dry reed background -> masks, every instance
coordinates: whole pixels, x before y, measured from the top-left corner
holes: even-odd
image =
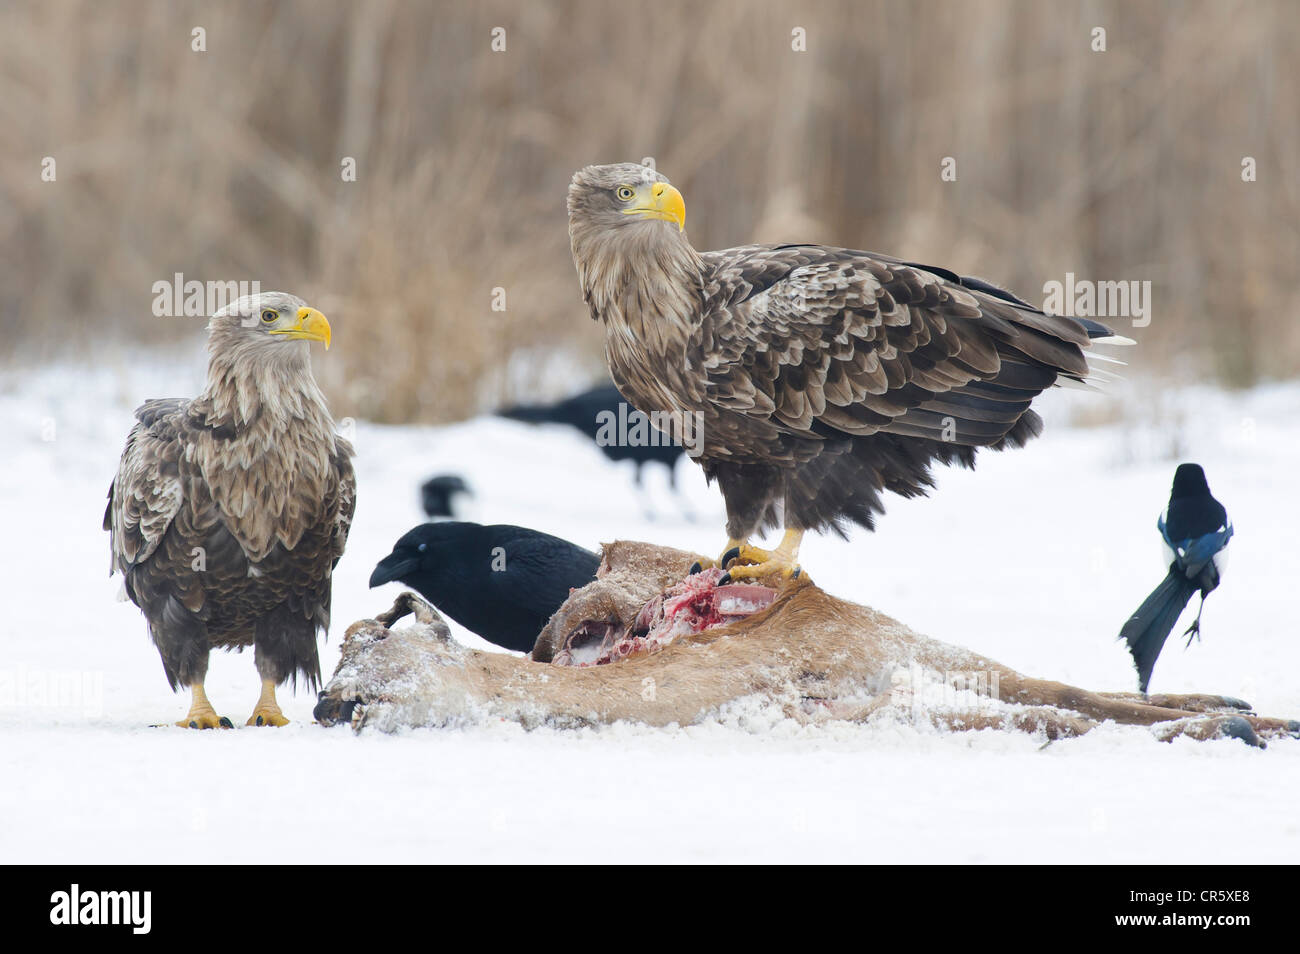
[[[189,342],[194,323],[151,316],[152,283],[180,271],[192,279],[250,280],[299,292],[332,316],[338,348],[317,365],[339,412],[389,420],[449,420],[526,391],[567,392],[602,372],[600,335],[580,302],[567,249],[563,196],[570,173],[584,163],[653,157],[687,196],[691,239],[700,247],[798,239],[874,249],[982,275],[1040,301],[1042,284],[1072,271],[1081,277],[1154,281],[1154,323],[1140,331],[1135,373],[1240,384],[1300,374],[1300,65],[1300,3],[1202,2],[692,2],[226,3],[30,1],[0,6],[0,324],[11,360],[46,361],[94,340]],[[1241,182],[1241,157],[1257,158],[1259,182]],[[940,182],[941,157],[958,159],[958,181]],[[57,182],[40,181],[41,157],[57,158]],[[1090,30],[1106,27],[1108,52],[1090,51]],[[358,182],[341,181],[341,157],[357,159]],[[506,288],[508,311],[491,311],[491,289]],[[206,29],[207,53],[190,50],[193,27]],[[808,52],[791,51],[793,27],[806,29]],[[506,28],[507,51],[489,49],[494,26]]]

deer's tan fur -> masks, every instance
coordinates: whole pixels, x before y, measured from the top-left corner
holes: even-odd
[[[473,650],[456,643],[435,611],[412,593],[403,594],[389,613],[350,626],[338,670],[322,695],[317,717],[328,723],[350,715],[354,726],[374,725],[382,729],[503,719],[534,725],[575,726],[630,721],[656,726],[685,725],[713,718],[731,704],[749,699],[778,705],[801,721],[884,718],[892,710],[955,729],[1001,728],[1043,732],[1049,739],[1081,735],[1100,721],[1160,726],[1157,736],[1211,738],[1227,734],[1258,744],[1261,738],[1295,731],[1296,723],[1252,716],[1243,702],[1212,695],[1142,697],[1131,693],[1100,693],[1022,675],[986,657],[930,639],[871,609],[833,597],[806,579],[786,584],[771,607],[741,621],[680,638],[659,652],[591,668],[562,667],[526,658]],[[572,594],[540,636],[534,656],[549,660],[569,631],[588,618],[629,624],[646,601],[680,579],[695,555],[640,543],[607,544],[597,581]],[[995,702],[922,708],[908,703],[917,686],[900,685],[900,672],[955,675],[997,689]],[[413,611],[417,625],[394,630],[396,620]]]

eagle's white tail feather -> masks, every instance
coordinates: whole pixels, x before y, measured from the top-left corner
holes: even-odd
[[[1084,353],[1085,360],[1090,362],[1094,361],[1123,366],[1127,366],[1127,362],[1121,360],[1110,356],[1090,351]]]

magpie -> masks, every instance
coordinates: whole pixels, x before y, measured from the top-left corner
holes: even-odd
[[[460,499],[457,495],[472,496],[472,491],[463,478],[457,475],[447,474],[431,477],[421,487],[421,500],[424,513],[431,519],[444,519],[456,517],[460,508]]]
[[[551,616],[567,598],[572,588],[581,587],[594,580],[600,556],[555,536],[516,526],[445,521],[419,525],[398,539],[391,553],[377,564],[368,582],[371,588],[396,580],[413,588],[451,619],[488,641],[512,650],[528,653]]]
[[[1146,693],[1155,663],[1170,633],[1193,594],[1200,590],[1201,600],[1196,618],[1184,633],[1188,638],[1188,645],[1200,636],[1200,620],[1206,596],[1219,585],[1226,560],[1226,548],[1234,530],[1223,505],[1211,495],[1203,469],[1198,464],[1184,463],[1176,469],[1168,508],[1157,521],[1169,565],[1167,576],[1122,627],[1120,637],[1126,641],[1137,668],[1141,693]]]

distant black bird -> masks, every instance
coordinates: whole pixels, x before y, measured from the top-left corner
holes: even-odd
[[[432,519],[448,519],[464,515],[458,512],[457,494],[471,496],[472,492],[466,482],[458,475],[437,475],[426,481],[421,488],[422,507],[426,515]]]
[[[553,404],[521,405],[497,411],[499,416],[531,424],[550,423],[566,424],[586,434],[610,460],[617,461],[630,460],[635,463],[635,479],[638,487],[642,487],[642,468],[646,463],[658,462],[668,467],[670,487],[677,493],[676,464],[684,452],[684,448],[650,427],[643,414],[627,403],[613,383],[593,388]],[[612,421],[626,421],[627,434],[646,434],[654,441],[611,441],[602,439],[602,426],[606,435],[610,429],[601,423],[611,419],[602,416],[602,412],[613,415]]]
[[[414,588],[446,615],[488,641],[512,650],[529,652],[550,617],[568,597],[571,588],[584,586],[595,578],[600,556],[559,538],[533,530],[509,525],[483,525],[466,522],[440,522],[419,525],[398,540],[392,552],[377,565],[368,582],[371,588],[396,580]]]
[[[1169,505],[1157,524],[1168,551],[1169,569],[1165,578],[1124,625],[1119,636],[1127,642],[1138,671],[1140,690],[1145,693],[1156,661],[1168,636],[1193,594],[1200,590],[1201,603],[1195,620],[1184,633],[1188,639],[1199,638],[1201,614],[1206,596],[1219,585],[1226,556],[1226,547],[1234,532],[1223,505],[1211,495],[1202,467],[1195,464],[1181,464],[1175,473]]]

